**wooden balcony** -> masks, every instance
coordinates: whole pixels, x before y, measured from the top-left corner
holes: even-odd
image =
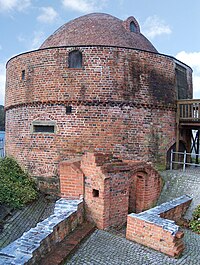
[[[200,127],[200,99],[190,99],[188,100],[178,100],[177,103],[177,124],[184,126]]]

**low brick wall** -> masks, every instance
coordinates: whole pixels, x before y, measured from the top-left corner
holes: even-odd
[[[14,265],[33,265],[37,264],[39,260],[43,257],[49,252],[55,248],[56,244],[60,242],[71,232],[80,224],[83,223],[83,202],[80,200],[71,200],[61,199],[56,202],[54,213],[53,215],[41,222],[37,224],[37,226],[24,233],[21,237],[0,251],[0,265],[7,265],[5,264]]]
[[[59,167],[60,190],[60,196],[63,198],[74,199],[78,199],[82,196],[83,196],[84,191],[83,190],[83,173],[81,169],[80,170],[81,160],[80,158],[75,158],[77,159],[73,159],[65,161],[60,162]]]
[[[126,238],[130,240],[136,241],[136,242],[152,248],[173,257],[178,257],[183,252],[184,248],[184,244],[182,240],[184,233],[180,230],[179,226],[174,222],[180,220],[189,206],[191,202],[191,197],[185,195],[168,202],[160,205],[151,209],[138,214],[133,213],[128,215],[127,219],[127,223]],[[163,219],[168,218],[173,220]]]

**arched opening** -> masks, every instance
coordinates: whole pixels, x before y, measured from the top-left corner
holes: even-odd
[[[82,68],[82,53],[78,50],[73,50],[75,51],[71,51],[69,54],[68,62],[69,68]]]
[[[129,190],[129,203],[128,212],[130,213],[134,213],[132,212],[138,213],[143,211],[145,207],[145,201],[146,183],[147,173],[145,172],[137,172],[132,176],[130,185]]]
[[[134,22],[132,22],[134,21],[130,22],[130,31],[132,32],[136,32],[136,26]]]
[[[175,153],[176,150],[176,143],[175,143],[168,149],[167,154],[166,169],[170,169],[171,153],[171,151],[172,149]],[[179,152],[183,152],[182,153],[186,150],[186,147],[183,141],[179,141]],[[173,160],[175,160],[175,154],[173,156]],[[181,157],[178,158],[181,159]]]

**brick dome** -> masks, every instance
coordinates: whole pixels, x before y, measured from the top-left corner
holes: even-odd
[[[113,16],[107,14],[99,13],[93,13],[78,18],[71,21],[67,23],[62,26],[50,36],[45,41],[41,46],[40,49],[45,48],[65,46],[99,45],[125,47],[139,49],[154,52],[158,52],[154,47],[149,40],[140,33],[140,29],[138,24],[134,17],[129,17],[127,20],[123,21]]]

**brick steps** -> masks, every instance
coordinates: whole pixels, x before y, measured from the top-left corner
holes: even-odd
[[[87,222],[84,222],[83,224],[78,227],[69,235],[61,242],[57,244],[56,248],[51,252],[41,259],[38,265],[61,265],[66,259],[78,246],[81,242],[95,230],[95,225],[91,223]]]

